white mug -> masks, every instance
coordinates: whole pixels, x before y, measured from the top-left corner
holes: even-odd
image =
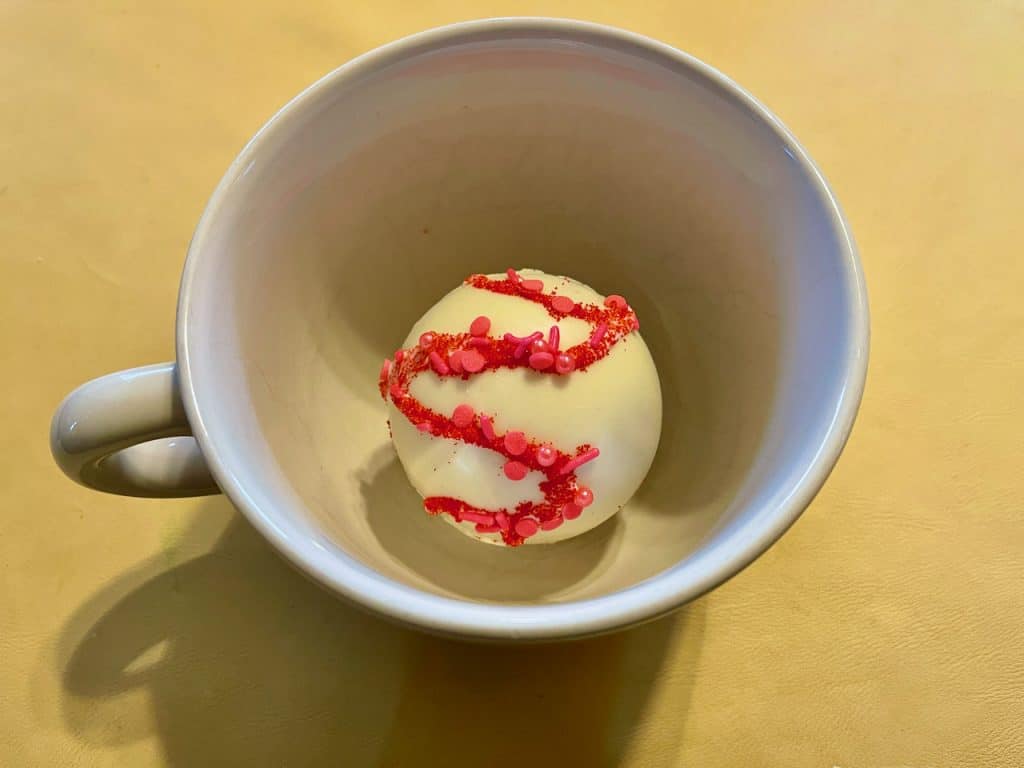
[[[222,491],[291,562],[327,588],[381,615],[427,631],[472,638],[545,640],[610,631],[662,615],[719,584],[752,561],[792,524],[823,484],[850,433],[866,375],[869,321],[863,277],[848,227],[820,172],[788,130],[747,92],[712,68],[667,45],[623,31],[582,22],[544,19],[497,19],[445,26],[381,47],[342,66],[294,98],[258,132],[232,164],[205,209],[188,252],[177,311],[177,362],[125,371],[90,382],[72,393],[55,414],[51,435],[54,457],[72,479],[103,491],[175,497]],[[605,293],[624,293],[637,310],[659,371],[665,408],[660,448],[648,479],[623,512],[588,534],[560,544],[504,549],[479,544],[425,514],[394,456],[376,383],[381,360],[394,351],[420,313],[466,276],[515,266],[571,275]]]

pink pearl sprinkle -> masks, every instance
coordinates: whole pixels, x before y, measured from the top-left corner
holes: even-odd
[[[457,427],[464,428],[470,426],[475,421],[475,412],[471,405],[465,404],[460,404],[453,410],[452,421]]]
[[[547,342],[542,337],[533,340],[529,346],[530,353],[551,352]]]
[[[597,327],[592,334],[589,340],[589,343],[592,348],[597,348],[607,331],[608,327],[608,322],[602,322]]]
[[[598,448],[593,448],[567,462],[560,468],[560,475],[567,475],[573,472],[579,467],[588,462],[598,457],[600,453]]]
[[[405,349],[398,349],[395,353],[394,357],[395,363],[400,364],[403,360],[405,356]]]
[[[470,324],[470,333],[475,337],[481,337],[487,334],[491,325],[491,320],[486,316],[479,316]]]
[[[522,480],[526,476],[528,469],[526,465],[518,461],[510,460],[503,467],[505,476],[514,481]]]
[[[536,370],[545,370],[554,364],[554,356],[548,352],[538,352],[532,354],[529,358],[529,363],[530,367]]]
[[[551,307],[556,311],[565,314],[572,312],[575,308],[576,304],[573,300],[566,296],[554,296],[551,302]]]
[[[537,279],[522,280],[521,285],[524,290],[532,292],[538,292],[542,291],[544,286],[542,281]]]
[[[573,503],[568,503],[562,508],[561,513],[565,520],[573,520],[579,517],[582,512],[582,508]]]
[[[594,500],[594,494],[588,487],[580,487],[574,499],[575,504],[580,507],[585,508],[591,505]]]
[[[614,294],[608,296],[604,301],[604,305],[610,308],[619,309],[619,310],[624,309],[628,306],[626,299],[619,295]]]
[[[484,357],[474,349],[464,351],[461,357],[462,366],[465,371],[471,373],[476,373],[483,369],[486,362]]]
[[[549,351],[557,354],[560,341],[560,331],[558,325],[552,325],[549,331],[548,342]]]
[[[496,440],[496,435],[493,426],[493,421],[489,416],[482,414],[480,416],[480,427],[482,432],[487,439],[492,442]]]
[[[540,529],[547,531],[556,529],[563,524],[563,519],[560,515],[556,515],[554,518],[540,523]]]
[[[419,345],[421,349],[426,350],[430,349],[432,347],[435,338],[433,333],[425,332],[419,338]]]
[[[504,335],[504,339],[509,342],[517,344],[516,348],[513,355],[514,359],[519,359],[526,353],[533,341],[543,338],[543,334],[539,331],[531,334],[525,337],[517,337],[509,332]]]
[[[557,455],[552,446],[544,444],[537,448],[536,455],[537,463],[543,467],[548,467],[555,463]]]
[[[555,360],[555,369],[560,374],[566,374],[572,372],[575,368],[575,359],[569,354],[564,352],[558,354]]]
[[[448,356],[448,364],[452,370],[457,373],[461,373],[463,369],[461,360],[462,352],[461,350],[455,350]]]
[[[506,433],[504,437],[504,445],[508,453],[517,456],[523,453],[528,448],[528,443],[523,431],[513,430]]]
[[[539,527],[537,521],[531,518],[522,518],[515,523],[515,532],[524,538],[528,538],[536,534]]]
[[[430,362],[434,370],[440,375],[447,375],[450,371],[448,366],[444,361],[436,350],[432,350],[429,355]]]

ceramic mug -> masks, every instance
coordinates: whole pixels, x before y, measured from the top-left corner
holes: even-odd
[[[792,524],[825,481],[850,432],[867,372],[868,316],[862,273],[847,224],[821,174],[789,131],[744,89],[693,57],[653,40],[595,24],[547,19],[499,19],[453,25],[394,42],[351,61],[295,97],[257,133],[232,164],[206,207],[191,243],[180,289],[176,362],[136,369],[94,380],[69,395],[54,417],[51,438],[56,461],[73,479],[100,490],[149,496],[183,496],[222,491],[293,564],[324,586],[381,615],[428,631],[473,638],[540,640],[573,637],[622,628],[666,613],[726,580],[754,559]],[[665,409],[659,453],[644,485],[621,514],[587,534],[562,544],[504,549],[479,544],[425,514],[394,456],[376,383],[379,367],[423,311],[469,273],[498,271],[527,265],[574,276],[603,292],[622,292],[637,309],[660,373]]]

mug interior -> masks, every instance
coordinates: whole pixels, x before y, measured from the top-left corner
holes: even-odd
[[[307,92],[262,131],[230,171],[199,228],[186,277],[180,328],[198,427],[235,499],[296,552],[312,552],[325,563],[341,559],[367,577],[470,603],[539,605],[603,599],[689,569],[696,589],[712,561],[720,566],[759,538],[762,549],[780,532],[779,511],[829,470],[818,461],[833,432],[860,340],[851,251],[833,205],[806,161],[760,112],[693,64],[618,37],[539,25],[477,30],[390,48],[342,69]],[[501,271],[512,265],[571,275],[604,293],[621,293],[635,306],[661,378],[665,422],[657,457],[645,483],[623,512],[588,534],[562,544],[502,549],[477,543],[424,513],[392,450],[376,379],[381,364],[431,304],[471,273]]]

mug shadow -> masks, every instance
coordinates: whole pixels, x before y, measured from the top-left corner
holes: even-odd
[[[206,552],[175,566],[158,555],[108,585],[79,608],[63,628],[55,658],[66,694],[62,699],[62,717],[69,731],[90,744],[114,747],[156,737],[168,765],[316,766],[501,765],[617,765],[630,746],[667,658],[679,669],[694,670],[700,651],[704,620],[702,602],[636,629],[608,636],[558,644],[524,646],[478,645],[426,636],[390,625],[337,600],[289,567],[222,497],[209,500],[182,541],[181,550]],[[672,676],[673,711],[684,719],[693,678]],[[677,720],[670,732],[658,733],[659,753],[673,760],[684,723]]]

